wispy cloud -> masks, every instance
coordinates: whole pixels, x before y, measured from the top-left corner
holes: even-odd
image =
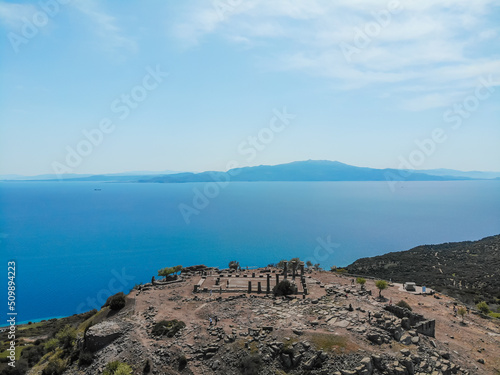
[[[23,24],[23,20],[31,17],[36,10],[35,6],[28,4],[19,4],[3,2],[0,2],[0,22],[7,27],[12,28],[18,28]]]
[[[234,43],[253,48],[260,57],[267,60],[269,69],[293,70],[316,76],[331,78],[339,89],[354,89],[377,84],[385,90],[397,92],[419,84],[422,90],[407,95],[401,105],[407,109],[422,110],[445,106],[457,99],[457,90],[475,87],[479,75],[500,72],[500,55],[492,47],[500,42],[500,26],[496,20],[499,15],[500,0],[443,0],[438,2],[430,0],[417,0],[395,1],[400,5],[397,11],[389,12],[391,1],[355,0],[339,0],[334,2],[323,0],[302,1],[298,0],[278,0],[274,1],[254,0],[231,1],[195,2],[173,29],[174,35],[188,45],[199,43],[208,34],[216,35]],[[356,47],[357,51],[347,59],[341,48],[341,44]],[[271,53],[264,48],[267,42],[275,48]]]
[[[76,0],[72,3],[74,7],[88,18],[92,24],[92,31],[100,38],[104,48],[113,51],[125,49],[129,51],[136,51],[137,45],[134,39],[125,35],[122,29],[117,25],[117,21],[115,17],[111,16],[101,9],[97,2],[93,0]]]

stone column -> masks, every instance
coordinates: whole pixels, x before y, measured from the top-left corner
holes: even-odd
[[[280,284],[279,283],[279,275],[277,272],[275,276],[276,276],[276,285]]]
[[[252,273],[252,278],[255,278],[255,272]]]
[[[271,275],[269,274],[267,274],[267,278],[266,282],[267,280],[266,290],[266,294],[269,294],[270,292],[270,281]]]
[[[292,280],[295,280],[296,275],[296,271],[297,265],[295,262],[293,265],[292,263]]]
[[[300,262],[300,272],[301,280],[304,276],[304,262]]]
[[[250,281],[248,281],[248,293],[251,293],[252,291],[252,284],[251,286],[252,282]]]
[[[287,273],[288,269],[287,268],[287,263],[289,262],[285,261],[284,262],[284,278],[286,281],[287,277]]]
[[[259,295],[262,291],[261,287],[261,283],[259,280],[258,284],[257,293],[259,293]]]

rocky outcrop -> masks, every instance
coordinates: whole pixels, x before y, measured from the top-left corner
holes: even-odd
[[[85,334],[84,345],[86,349],[90,351],[95,352],[107,346],[124,334],[126,328],[123,323],[121,323],[114,321],[105,321],[89,328]]]

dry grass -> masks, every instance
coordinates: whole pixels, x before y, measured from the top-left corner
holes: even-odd
[[[351,351],[353,348],[350,347],[347,337],[332,334],[320,333],[311,333],[309,340],[314,346],[318,350],[322,350],[331,352],[332,351],[337,351],[341,350],[345,351],[347,350]]]

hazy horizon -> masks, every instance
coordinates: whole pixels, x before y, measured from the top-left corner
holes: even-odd
[[[141,173],[150,174],[159,173],[157,174],[166,173],[170,174],[183,173],[201,173],[211,171],[209,170],[193,170],[179,171],[168,169],[160,170],[156,171],[148,169],[150,170],[134,171],[115,171],[100,173],[75,173],[73,174],[90,175],[101,175],[124,174],[128,174]],[[325,161],[338,162],[344,164],[350,165],[356,167],[366,168],[381,169],[389,169],[390,167],[375,168],[364,165],[354,165],[348,164],[338,160],[314,160],[311,159],[307,160],[295,160],[287,162],[276,164],[266,164],[266,163],[254,165],[246,165],[238,166],[238,168],[252,167],[261,166],[274,166],[284,164],[288,164],[297,162],[312,161]],[[426,168],[414,169],[415,171],[438,170],[454,170],[467,173],[474,172],[496,173],[500,173],[500,170],[459,170],[452,168],[441,167],[439,168]],[[0,174],[0,176],[5,176],[10,175],[32,177],[40,175],[49,175],[54,173],[41,174],[33,175],[25,175],[14,173],[8,174]],[[221,172],[224,170],[220,170]]]
[[[452,4],[427,1],[377,1],[339,2],[309,1],[267,2],[260,0],[203,2],[198,0],[105,3],[96,1],[53,1],[29,2],[0,2],[0,47],[4,51],[0,71],[1,89],[0,174],[30,175],[49,174],[96,174],[168,169],[183,171],[227,170],[233,160],[240,166],[275,165],[297,160],[338,160],[346,164],[376,168],[397,168],[406,163],[417,169],[447,168],[465,171],[497,171],[499,167],[500,53],[493,47],[500,40],[500,8],[497,0],[457,1]]]

